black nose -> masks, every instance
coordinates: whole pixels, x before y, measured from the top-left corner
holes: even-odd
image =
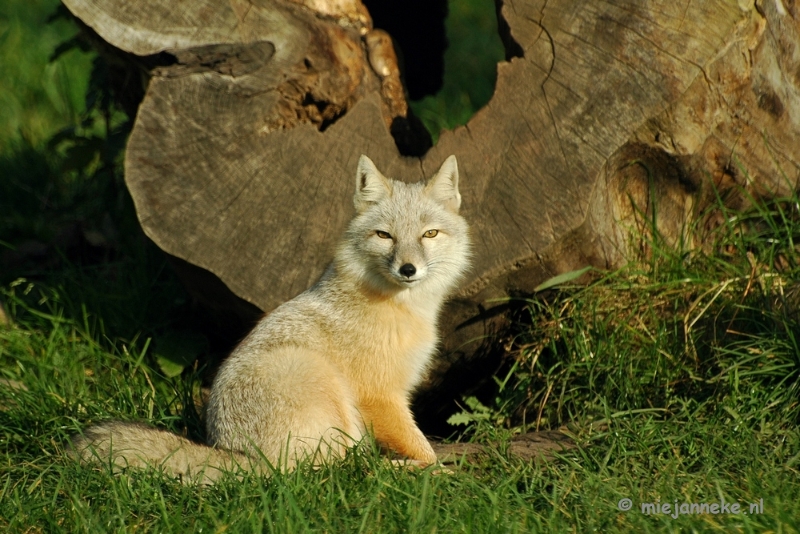
[[[416,269],[414,265],[408,263],[403,265],[402,265],[399,270],[399,271],[402,275],[406,277],[410,277],[414,275],[416,273]]]

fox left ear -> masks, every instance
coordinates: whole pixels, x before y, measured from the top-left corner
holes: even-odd
[[[461,196],[458,190],[458,181],[459,177],[456,157],[452,154],[444,162],[437,173],[425,186],[425,192],[436,201],[452,212],[457,213],[460,207],[461,201]]]

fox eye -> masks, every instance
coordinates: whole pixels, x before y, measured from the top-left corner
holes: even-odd
[[[426,231],[423,235],[423,237],[428,238],[432,238],[437,236],[438,234],[438,230],[434,229],[433,229]]]
[[[377,236],[382,239],[391,239],[392,237],[388,232],[377,230],[376,233]]]

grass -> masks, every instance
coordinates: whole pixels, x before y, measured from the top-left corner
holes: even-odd
[[[500,439],[502,445],[476,465],[462,465],[451,475],[396,470],[368,448],[354,452],[341,462],[316,471],[308,469],[269,478],[233,476],[212,488],[184,486],[153,471],[113,475],[103,468],[78,466],[62,454],[70,433],[94,421],[112,418],[143,420],[195,436],[202,431],[193,399],[200,395],[197,375],[189,372],[170,380],[156,371],[146,340],[109,340],[88,313],[81,321],[63,316],[57,293],[23,282],[6,289],[3,296],[17,325],[0,330],[0,372],[17,387],[0,388],[0,430],[5,450],[1,465],[0,526],[10,531],[42,530],[263,531],[511,531],[666,531],[692,530],[794,531],[800,518],[795,505],[800,483],[796,470],[799,459],[797,309],[792,300],[799,259],[791,247],[752,233],[730,237],[745,249],[727,247],[727,261],[699,254],[668,254],[645,265],[608,273],[587,287],[552,290],[529,303],[515,340],[514,367],[490,408],[491,417],[474,423],[470,435],[478,442]],[[516,431],[557,426],[570,422],[580,447],[549,462],[527,463],[506,454],[502,443]],[[715,515],[642,514],[641,503],[721,503],[740,502],[743,510],[763,501],[763,513]],[[632,499],[635,509],[623,514],[616,506],[622,498]],[[788,234],[800,236],[800,224],[792,217]],[[775,257],[780,268],[762,261]]]
[[[74,36],[77,31],[74,25],[64,20],[58,20],[48,24],[45,31],[40,31],[55,12],[58,2],[51,0],[36,0],[31,2],[11,1],[3,2],[0,8],[0,63],[3,67],[3,75],[0,79],[0,150],[4,153],[22,139],[35,146],[49,139],[53,132],[74,124],[79,120],[88,85],[88,72],[91,67],[92,55],[74,50],[65,54],[59,62],[48,63],[47,59],[56,49],[59,44]]]
[[[198,332],[198,314],[159,252],[143,236],[121,182],[117,142],[125,121],[84,103],[80,90],[68,97],[72,107],[53,104],[42,87],[51,79],[31,73],[62,70],[78,88],[88,88],[94,57],[73,50],[56,62],[83,61],[81,68],[46,66],[53,47],[74,31],[64,23],[41,26],[55,4],[12,1],[3,6],[3,46],[0,67],[8,73],[14,58],[31,55],[24,72],[0,81],[19,103],[4,126],[0,157],[0,239],[14,253],[30,242],[49,246],[44,258],[27,256],[0,274],[0,299],[13,323],[0,327],[0,530],[9,532],[136,531],[173,532],[428,532],[693,531],[792,532],[798,530],[800,378],[800,221],[797,197],[755,206],[748,214],[726,213],[714,236],[714,250],[686,252],[667,249],[654,240],[648,260],[613,273],[599,273],[589,286],[548,288],[522,303],[509,347],[507,367],[496,377],[497,389],[491,398],[470,399],[465,438],[500,444],[477,463],[460,465],[451,476],[393,469],[369,446],[362,447],[337,464],[264,478],[254,475],[232,476],[213,487],[185,486],[152,470],[112,475],[104,467],[78,465],[63,454],[72,432],[108,418],[145,421],[198,439],[203,427],[196,403],[201,394],[201,370],[196,365],[170,378],[160,364],[159,353],[185,331]],[[517,432],[560,427],[569,423],[579,447],[548,461],[528,463],[507,454],[508,439]],[[641,503],[718,503],[763,504],[763,513],[680,515],[642,513]],[[64,227],[78,232],[80,247],[65,246]],[[76,164],[75,147],[87,147],[88,156]],[[624,513],[617,503],[630,498],[634,508]]]

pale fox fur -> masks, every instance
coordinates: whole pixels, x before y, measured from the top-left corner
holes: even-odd
[[[354,202],[357,211],[336,251],[335,258],[317,284],[264,317],[223,364],[213,384],[206,414],[209,446],[197,444],[170,433],[141,425],[114,422],[91,427],[72,447],[84,460],[99,458],[119,466],[160,466],[172,474],[214,480],[220,471],[237,466],[265,471],[263,460],[281,469],[292,469],[300,459],[311,457],[317,462],[339,457],[368,432],[383,446],[422,466],[436,463],[436,454],[414,421],[409,405],[410,395],[422,379],[438,344],[437,324],[442,305],[469,266],[470,246],[467,222],[458,213],[461,204],[456,159],[451,155],[428,183],[408,184],[383,177],[369,158],[362,156],[358,164]]]

